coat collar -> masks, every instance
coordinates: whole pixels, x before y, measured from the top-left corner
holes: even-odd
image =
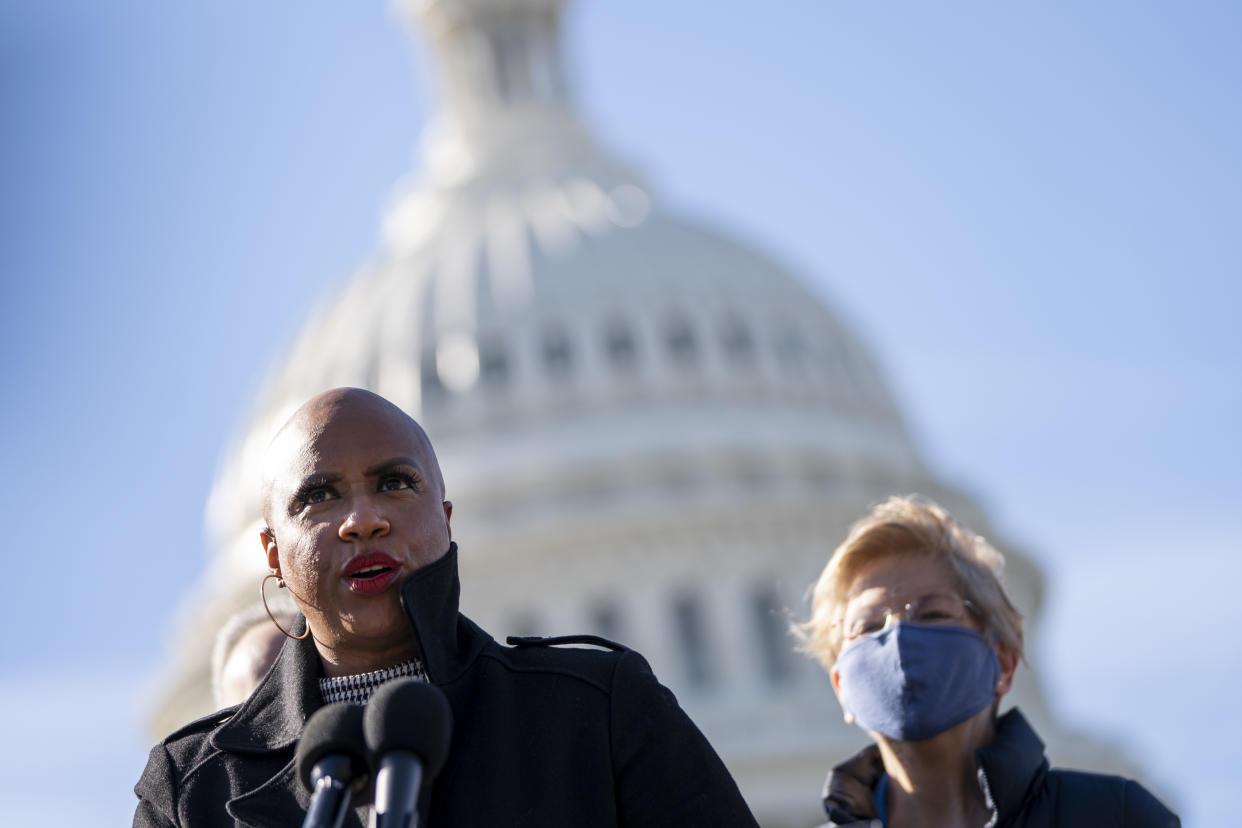
[[[273,666],[256,689],[231,717],[211,736],[211,744],[222,751],[253,754],[288,749],[296,742],[307,719],[322,703],[317,682],[322,675],[322,664],[312,638],[308,636],[301,640],[286,640]],[[306,620],[300,616],[292,625],[291,633],[300,634],[305,630]]]
[[[459,613],[460,584],[456,543],[451,543],[448,552],[437,561],[416,571],[401,587],[400,596],[402,606],[413,628],[428,679],[435,685],[444,685],[456,680],[464,673],[491,639],[474,624]]]
[[[987,784],[987,794],[1001,821],[1020,810],[1033,786],[1048,768],[1044,753],[1044,745],[1016,707],[997,719],[995,740],[975,752],[976,762]],[[875,819],[874,790],[884,770],[878,747],[871,745],[833,769],[826,779],[823,791],[823,804],[831,826],[843,826]]]
[[[995,738],[991,743],[976,751],[976,760],[1001,820],[1020,810],[1034,786],[1047,771],[1048,763],[1044,755],[1044,744],[1016,707],[1000,717],[997,722]]]
[[[884,768],[879,750],[875,745],[870,745],[843,763],[833,768],[826,779],[822,794],[822,801],[829,820],[828,826],[842,826],[875,819],[874,790],[884,772]]]

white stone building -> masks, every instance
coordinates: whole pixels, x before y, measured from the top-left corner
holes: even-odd
[[[365,385],[404,407],[424,424],[437,447],[454,509],[454,537],[460,542],[464,611],[501,640],[506,634],[596,632],[641,650],[713,741],[764,825],[810,825],[821,816],[817,797],[826,769],[865,741],[862,732],[846,727],[821,669],[792,651],[785,612],[805,615],[803,594],[852,520],[890,493],[920,492],[936,499],[1007,552],[1012,592],[1027,618],[1034,653],[1042,585],[1038,571],[994,534],[971,500],[939,482],[920,460],[892,396],[869,353],[824,301],[782,268],[725,236],[664,211],[639,176],[603,152],[569,106],[558,41],[561,0],[423,0],[409,4],[438,56],[443,110],[426,136],[422,177],[387,213],[382,251],[317,311],[271,376],[216,480],[207,518],[217,553],[196,594],[187,599],[183,641],[202,641],[201,650],[181,650],[153,723],[159,734],[211,709],[208,669],[211,636],[229,614],[252,601],[265,566],[259,547],[258,462],[270,435],[297,405],[330,386]],[[1022,670],[1014,696],[1063,764],[1117,768],[1110,752],[1065,735],[1048,717],[1034,667]]]

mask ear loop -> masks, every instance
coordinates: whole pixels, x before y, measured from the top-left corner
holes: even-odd
[[[272,622],[277,628],[281,632],[290,639],[297,640],[304,640],[310,633],[309,622],[305,631],[302,635],[298,636],[293,635],[280,625],[271,611],[266,600],[265,591],[265,586],[267,581],[272,578],[278,578],[278,588],[285,588],[284,578],[276,572],[271,572],[262,579],[260,587],[260,595],[265,609]]]

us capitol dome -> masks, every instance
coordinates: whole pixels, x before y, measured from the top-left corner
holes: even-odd
[[[1028,560],[1000,540],[974,502],[937,479],[921,460],[897,404],[867,348],[823,299],[765,255],[689,219],[667,213],[642,177],[601,149],[569,104],[559,42],[560,0],[420,0],[401,7],[433,44],[438,64],[442,110],[424,135],[422,170],[387,210],[379,254],[319,307],[275,366],[219,471],[207,511],[212,563],[184,607],[179,641],[202,641],[198,649],[179,648],[151,722],[159,736],[212,709],[208,662],[215,632],[230,614],[252,603],[265,563],[259,544],[259,463],[275,429],[306,399],[332,386],[365,386],[395,402],[424,424],[438,451],[454,513],[463,586],[462,610],[495,636],[593,632],[642,651],[722,755],[762,825],[808,825],[822,818],[817,795],[827,769],[864,743],[865,734],[845,724],[819,665],[792,652],[788,616],[806,617],[806,590],[852,521],[889,494],[919,492],[940,502],[1007,552],[1009,588],[1028,622],[1028,651],[1036,654],[1042,579]],[[1075,737],[1051,720],[1033,669],[1023,669],[1010,701],[1023,707],[1059,764],[1116,769],[1121,763],[1111,750]]]

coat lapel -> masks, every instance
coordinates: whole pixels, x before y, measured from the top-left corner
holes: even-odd
[[[228,721],[211,736],[212,745],[226,754],[240,755],[238,765],[249,769],[234,790],[241,791],[226,803],[227,812],[241,823],[254,826],[299,825],[311,799],[295,776],[294,749],[307,719],[322,703],[317,683],[323,668],[311,637],[302,640],[287,640],[272,668],[256,690]],[[305,628],[305,619],[298,619],[292,631],[296,634]]]
[[[1035,790],[1049,768],[1044,753],[1044,744],[1019,711],[1015,708],[998,718],[994,741],[976,751],[977,765],[985,776],[1000,819],[1004,820],[1021,809],[1031,792]]]
[[[257,787],[227,801],[225,807],[230,816],[242,824],[256,827],[282,825],[297,825],[303,820],[310,801],[309,795],[296,778],[295,761],[291,758],[276,774]]]

